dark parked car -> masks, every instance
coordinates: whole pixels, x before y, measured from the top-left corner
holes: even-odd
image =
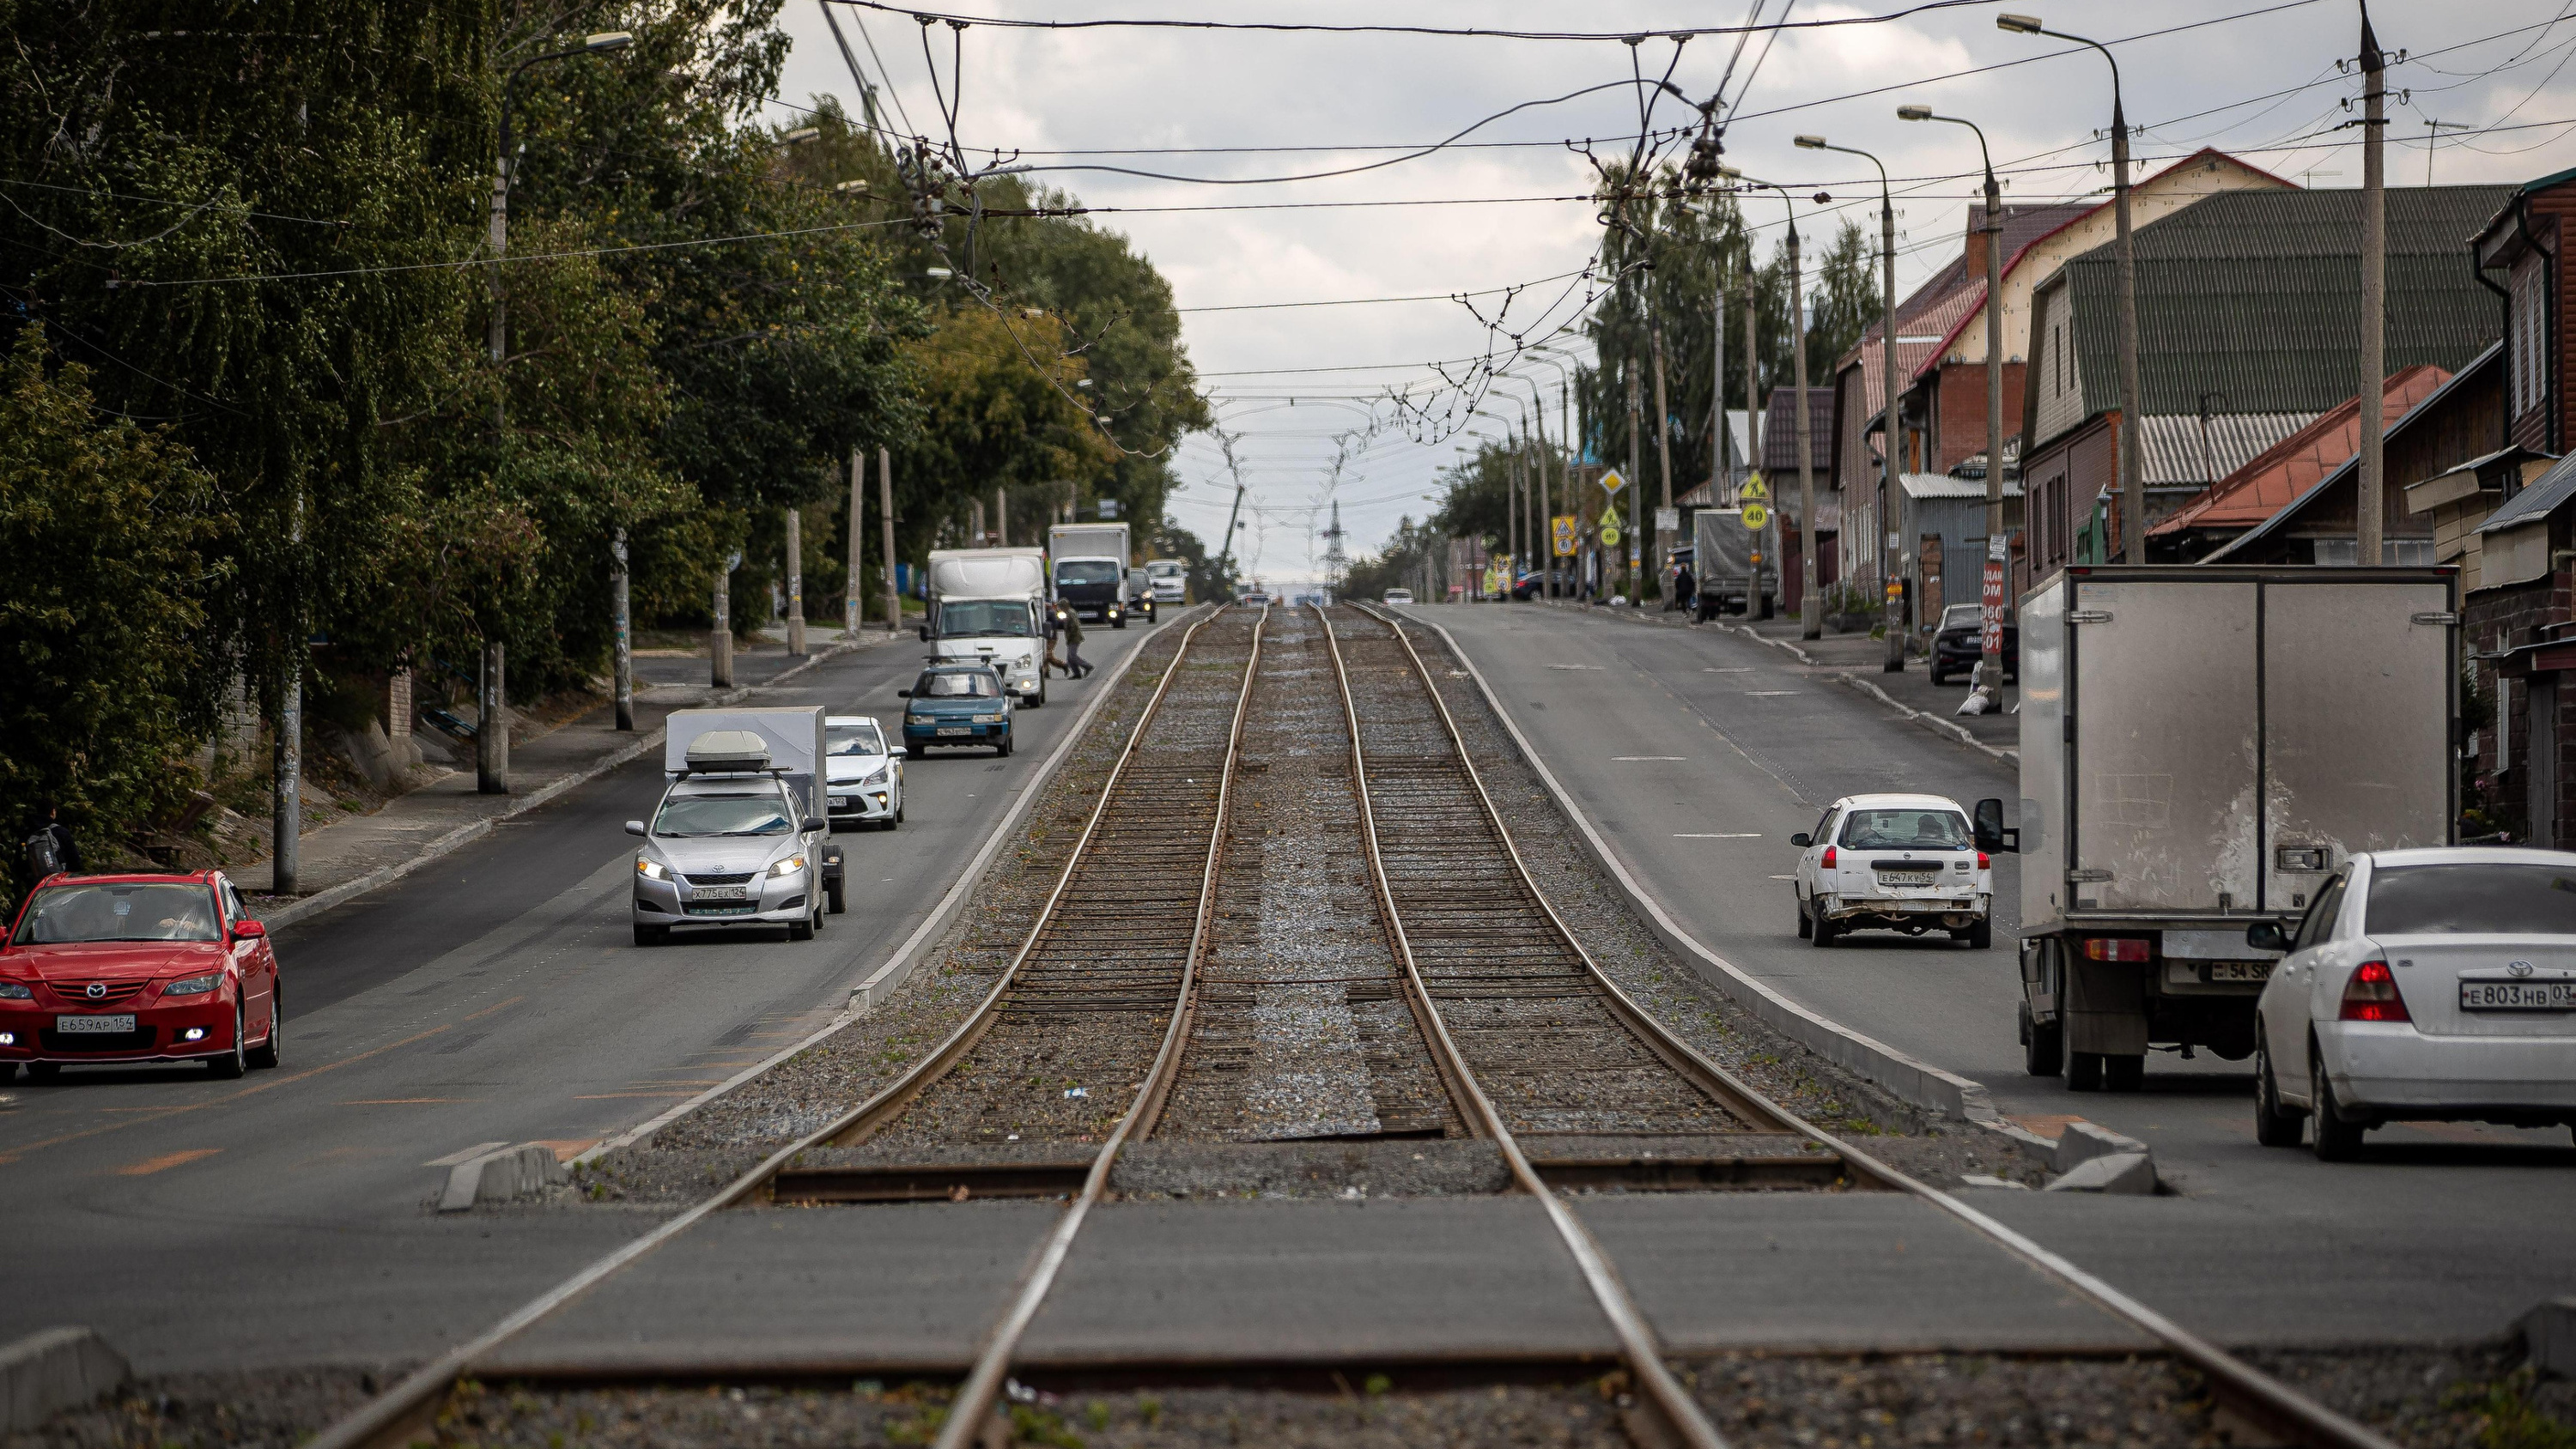
[[[1931,682],[1937,686],[1947,683],[1953,674],[1966,678],[1981,659],[1980,622],[1981,605],[1970,603],[1946,606],[1933,642],[1929,673]],[[2006,682],[2018,683],[2017,626],[2008,614],[2003,625],[2002,653]]]
[[[1555,580],[1557,597],[1571,597],[1576,583],[1571,573],[1565,570],[1549,570],[1544,573],[1536,570],[1523,570],[1512,589],[1513,599],[1526,600],[1536,596],[1545,598],[1549,579]]]

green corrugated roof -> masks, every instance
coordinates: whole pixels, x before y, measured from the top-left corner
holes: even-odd
[[[2199,201],[2136,231],[2141,368],[2147,414],[2195,414],[2202,393],[2224,393],[2212,406],[2222,412],[2321,412],[2357,394],[2361,194],[2358,189],[2228,191]],[[2388,306],[2385,362],[2389,373],[2419,362],[2456,370],[2501,335],[2501,306],[2473,275],[2467,238],[2512,196],[2511,185],[2389,189],[2386,193]],[[2115,243],[2075,258],[2066,269],[2075,296],[2074,341],[2088,411],[2117,407]]]

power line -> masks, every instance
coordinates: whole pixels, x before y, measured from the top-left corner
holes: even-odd
[[[1886,23],[1924,13],[1987,3],[1983,0],[1931,0],[1889,13],[1759,25],[1699,27],[1610,32],[1544,31],[1372,24],[1330,24],[1310,22],[1256,22],[1162,19],[1040,20],[959,15],[909,9],[872,0],[834,0],[842,4],[909,18],[926,27],[941,22],[959,30],[979,26],[1007,29],[1070,31],[1110,28],[1173,29],[1229,32],[1410,35],[1422,37],[1637,43],[1650,39],[1684,41],[1698,36],[1733,35],[1761,29],[1834,29]]]

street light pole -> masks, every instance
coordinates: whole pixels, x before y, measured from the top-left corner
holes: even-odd
[[[513,128],[516,84],[528,68],[548,61],[623,49],[633,44],[632,32],[614,31],[588,35],[581,43],[530,58],[513,68],[505,80],[495,170],[487,218],[489,248],[487,348],[493,371],[493,417],[495,446],[502,446],[506,437],[506,398],[507,316],[503,264],[506,257],[508,204],[513,168]],[[485,641],[477,727],[477,774],[480,793],[510,794],[504,673],[506,654],[502,640]],[[617,565],[622,583],[624,566],[622,560]],[[621,621],[619,639],[627,637]],[[629,670],[632,660],[620,659]]]
[[[1871,160],[1881,176],[1883,276],[1882,418],[1884,442],[1878,516],[1883,602],[1883,623],[1887,646],[1882,672],[1901,673],[1904,669],[1905,649],[1900,534],[1901,493],[1895,476],[1900,437],[1897,415],[1898,365],[1895,271],[1895,239],[1891,193],[1883,164],[1872,153],[1828,143],[1822,136],[1801,135],[1794,138],[1798,147],[1848,154]]]
[[[2362,6],[2360,63],[2366,80],[2363,149],[2362,305],[2358,423],[2356,563],[2366,567],[2382,562],[2384,475],[2384,416],[2385,256],[2386,240],[2384,195],[2385,59],[2368,19],[2365,0]]]
[[[2130,151],[2117,62],[2109,48],[2083,37],[2046,29],[2037,17],[2007,13],[1996,17],[1998,27],[2008,32],[2043,35],[2087,46],[2099,52],[2110,65],[2113,85],[2112,150],[2115,199],[2117,304],[2117,356],[2121,387],[2121,417],[2117,460],[2121,495],[2122,559],[2131,562],[2143,562],[2145,519],[2142,458],[2140,452],[2142,396],[2136,292],[2136,272],[2129,174]]]
[[[1967,126],[1977,137],[1985,169],[1983,231],[1986,238],[1986,363],[1987,465],[1985,473],[1987,568],[2002,568],[2008,585],[2010,552],[2003,514],[2003,414],[2002,276],[2003,216],[1999,185],[1991,166],[1991,155],[1981,128],[1966,119],[1939,115],[1923,105],[1905,105],[1898,108],[1899,118],[1912,121],[1939,121]],[[1981,665],[1978,679],[1991,701],[2000,701],[2003,673],[1999,600],[1987,605],[1981,577]]]
[[[1799,241],[1794,219],[1794,201],[1786,190],[1775,183],[1761,182],[1724,170],[1726,178],[1777,192],[1784,202],[1788,223],[1783,245],[1790,282],[1794,381],[1793,415],[1798,445],[1801,547],[1801,639],[1812,640],[1821,637],[1821,602],[1817,590],[1817,539],[1811,414],[1807,394],[1806,327],[1804,323]],[[1748,336],[1751,332],[1750,279],[1751,271],[1748,241]],[[1748,352],[1748,381],[1759,353]]]

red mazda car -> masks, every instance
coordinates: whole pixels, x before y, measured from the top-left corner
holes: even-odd
[[[53,1077],[64,1064],[204,1060],[218,1078],[239,1077],[247,1066],[274,1067],[279,1063],[282,1010],[276,955],[260,921],[249,919],[236,889],[217,871],[190,874],[54,875],[32,890],[0,952],[0,1083],[14,1078],[22,1065],[38,1080]]]

